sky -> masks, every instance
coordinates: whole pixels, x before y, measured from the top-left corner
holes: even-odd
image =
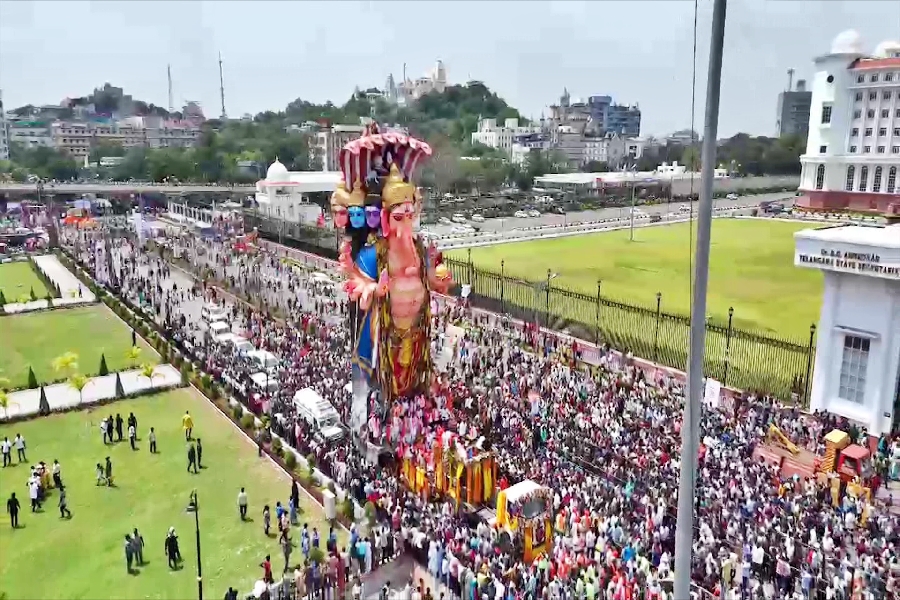
[[[167,106],[167,64],[171,65],[176,109],[187,100],[200,101],[208,117],[220,115],[218,52],[224,61],[225,103],[229,116],[283,109],[293,99],[344,103],[355,87],[382,87],[389,72],[399,81],[404,68],[411,79],[423,75],[441,58],[451,83],[481,80],[527,116],[538,118],[567,88],[573,98],[610,94],[616,102],[641,106],[643,135],[664,135],[691,125],[694,2],[690,0],[443,2],[416,1],[396,2],[203,1],[103,2],[0,0],[0,88],[7,109],[27,104],[54,104],[66,97],[82,96],[106,82],[119,86],[135,98]],[[730,0],[726,23],[719,138],[743,132],[755,135],[774,135],[777,94],[787,86],[787,69],[795,68],[794,80],[813,77],[813,57],[828,53],[833,38],[844,29],[858,29],[867,52],[886,39],[900,39],[900,0]],[[699,0],[697,35],[695,129],[702,130],[710,38],[712,0]]]

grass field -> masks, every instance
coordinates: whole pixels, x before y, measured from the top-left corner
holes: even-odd
[[[676,368],[685,369],[687,359],[690,288],[690,234],[687,222],[657,227],[637,228],[631,243],[628,230],[471,248],[473,265],[499,274],[502,260],[506,280],[476,271],[471,275],[464,264],[451,265],[457,282],[472,284],[475,294],[497,300],[503,295],[503,308],[517,307],[519,315],[532,321],[536,310],[542,323],[546,323],[547,289],[519,281],[546,282],[548,269],[553,274],[549,304],[554,327],[569,328],[574,333],[592,340],[596,336],[616,347]],[[794,232],[810,224],[774,221],[717,219],[713,221],[707,313],[708,319],[705,373],[733,387],[764,390],[788,397],[798,377],[806,380],[809,351],[810,325],[817,321],[823,284],[820,271],[793,267]],[[455,259],[468,261],[468,249],[449,253]],[[729,306],[734,308],[731,332],[727,330]],[[602,281],[600,305],[596,302],[598,280]],[[662,294],[657,318],[656,294]],[[573,296],[563,290],[582,292]]]
[[[254,447],[210,404],[191,390],[179,390],[158,395],[115,403],[99,409],[50,416],[0,428],[0,437],[22,433],[28,444],[28,463],[60,461],[73,519],[60,520],[55,490],[37,515],[30,512],[25,482],[28,477],[27,464],[5,468],[0,476],[0,496],[5,501],[14,490],[21,499],[20,529],[12,530],[4,513],[0,526],[0,595],[7,593],[9,600],[88,598],[196,598],[194,516],[185,511],[192,488],[198,492],[204,591],[206,597],[220,598],[230,585],[246,593],[261,576],[259,564],[269,552],[277,572],[284,564],[275,533],[269,539],[263,534],[261,513],[264,503],[274,508],[276,500],[287,503],[290,493],[290,479],[258,455]],[[139,452],[132,451],[127,441],[104,447],[97,424],[102,415],[131,412],[138,418]],[[186,472],[186,449],[180,418],[188,409],[195,420],[194,436],[203,439],[203,468],[197,475]],[[145,541],[144,559],[148,562],[133,575],[127,574],[123,546],[125,534],[138,527]],[[319,529],[324,543],[329,528],[320,507],[301,491],[301,521]],[[184,561],[181,570],[169,571],[164,553],[164,538],[169,526],[176,528]],[[116,487],[95,486],[94,466],[111,456]],[[236,498],[241,486],[247,489],[250,505],[248,522],[239,521]],[[146,436],[151,426],[156,429],[160,454],[150,455]],[[292,558],[303,557],[298,548]],[[347,540],[339,533],[341,544]]]
[[[12,387],[26,386],[29,365],[33,368],[39,383],[58,379],[61,375],[54,371],[52,363],[55,358],[71,351],[79,355],[78,372],[87,375],[96,375],[99,370],[101,355],[105,355],[110,372],[131,366],[124,353],[131,347],[131,331],[104,304],[81,308],[63,309],[30,314],[8,316],[0,318],[0,373],[10,379]],[[138,345],[144,350],[139,362],[158,362],[156,356],[139,337]]]
[[[690,243],[688,223],[635,229],[635,242],[629,242],[629,231],[623,230],[587,235],[473,248],[471,255],[475,265],[499,271],[503,259],[506,274],[538,280],[545,276],[548,269],[558,274],[551,284],[582,291],[589,295],[596,295],[598,280],[602,280],[602,297],[655,309],[655,293],[662,293],[661,309],[665,312],[688,315],[690,298]],[[707,314],[722,322],[727,321],[729,306],[734,308],[733,322],[735,327],[786,335],[807,335],[810,324],[818,320],[822,288],[822,274],[816,270],[795,268],[793,264],[794,246],[793,233],[810,225],[777,221],[715,219],[712,230]],[[454,253],[454,258],[467,259],[466,251]]]
[[[40,299],[45,298],[48,292],[46,287],[36,274],[28,262],[14,262],[0,265],[0,290],[7,302],[17,302],[24,296],[29,296],[33,288],[36,297]]]

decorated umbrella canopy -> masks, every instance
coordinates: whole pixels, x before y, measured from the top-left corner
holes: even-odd
[[[431,147],[425,142],[398,132],[380,133],[378,125],[373,122],[363,136],[346,144],[340,152],[339,160],[345,184],[349,191],[358,180],[364,187],[373,168],[383,168],[381,175],[387,174],[391,163],[396,164],[406,180],[410,180],[419,164],[433,153]]]

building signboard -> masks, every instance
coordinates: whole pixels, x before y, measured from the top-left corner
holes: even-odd
[[[814,268],[839,272],[873,276],[900,281],[900,262],[883,259],[881,255],[873,252],[865,252],[845,251],[824,247],[817,252],[813,251],[798,251],[795,255],[795,266]]]

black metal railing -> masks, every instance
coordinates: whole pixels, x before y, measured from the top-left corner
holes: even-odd
[[[649,307],[603,298],[599,282],[596,294],[591,295],[556,284],[550,272],[544,279],[526,279],[505,274],[502,262],[499,272],[476,266],[471,262],[446,257],[444,261],[452,273],[456,283],[470,286],[469,299],[474,306],[502,313],[555,330],[564,330],[576,337],[612,347],[672,368],[685,370],[688,358],[690,316],[661,311],[662,295],[658,293]],[[815,350],[815,325],[811,325],[808,339],[794,339],[741,329],[733,326],[734,308],[729,308],[727,323],[707,322],[704,374],[734,388],[771,393],[786,399],[792,396],[807,404]]]

